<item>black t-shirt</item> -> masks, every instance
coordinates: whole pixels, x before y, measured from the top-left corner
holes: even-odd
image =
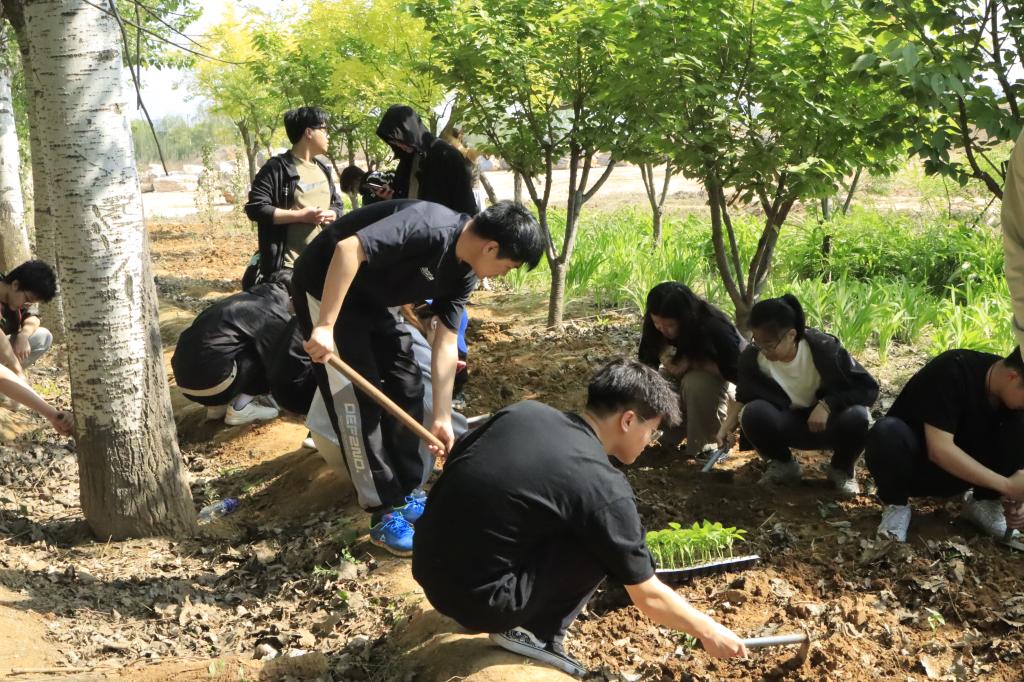
[[[432,299],[432,310],[450,330],[457,331],[465,305],[476,284],[476,278],[471,266],[459,261],[455,253],[456,241],[469,216],[432,203],[413,200],[395,200],[372,205],[346,214],[326,228],[306,248],[295,264],[293,282],[298,292],[306,292],[322,300],[324,282],[337,243],[354,234],[362,245],[366,258],[355,277],[346,297],[345,305],[376,306],[395,306]]]
[[[28,304],[20,308],[9,308],[0,302],[0,333],[6,336],[10,336],[20,332],[22,326],[26,318],[37,316],[36,308],[35,304]]]
[[[1024,464],[1020,445],[1024,440],[1024,413],[1000,406],[993,406],[988,397],[986,386],[988,371],[1001,357],[992,354],[962,349],[957,349],[944,352],[930,361],[910,379],[888,411],[887,416],[899,418],[912,428],[924,444],[924,425],[928,424],[943,431],[954,434],[954,443],[973,458],[995,471],[1011,473]],[[922,447],[921,457],[927,457],[926,449]]]
[[[655,573],[630,484],[611,464],[597,436],[582,418],[531,400],[507,407],[456,443],[442,474],[431,491],[423,516],[417,521],[414,542],[413,575],[431,597],[465,605],[495,606],[492,600],[507,592],[510,580],[529,585],[535,577],[533,562],[543,546],[570,536],[594,556],[612,578],[625,584],[641,584]]]
[[[224,377],[209,376],[207,370],[226,366],[240,353],[247,350],[254,351],[266,367],[272,355],[273,347],[291,318],[288,291],[282,283],[273,282],[258,285],[246,292],[241,292],[222,299],[200,312],[191,325],[180,334],[172,360],[177,380],[183,385],[200,386],[213,384]]]

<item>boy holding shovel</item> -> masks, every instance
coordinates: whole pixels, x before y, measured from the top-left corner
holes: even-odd
[[[317,379],[361,506],[372,514],[370,541],[401,557],[412,554],[412,525],[423,511],[422,496],[416,490],[422,478],[424,463],[418,452],[418,439],[375,402],[323,365],[336,348],[340,358],[418,421],[422,421],[422,381],[407,334],[394,307],[428,299],[439,322],[432,346],[433,432],[447,450],[454,440],[450,418],[452,389],[457,360],[457,331],[461,315],[478,277],[496,277],[524,264],[534,267],[540,259],[543,243],[538,223],[523,206],[501,201],[472,218],[434,203],[412,200],[381,202],[347,214],[323,230],[296,261],[292,283],[295,308]]]

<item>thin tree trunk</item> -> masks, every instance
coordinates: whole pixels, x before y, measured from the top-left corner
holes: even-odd
[[[492,205],[498,202],[496,195],[495,190],[483,171],[479,175],[481,184],[484,189],[489,201]]]
[[[11,68],[5,64],[0,64],[0,271],[7,272],[30,258],[30,251],[21,183],[19,145],[16,132],[11,91]],[[0,50],[7,52],[6,27],[0,26]]]
[[[645,162],[640,164],[641,175],[652,213],[652,241],[655,248],[660,244],[662,238],[663,226],[664,206],[673,173],[673,169],[669,160],[666,159],[665,173],[660,193],[655,185],[654,162]]]
[[[244,121],[236,121],[236,126],[239,130],[246,156],[250,183],[254,180],[257,172],[256,161],[256,146],[253,140],[247,125]]]
[[[513,171],[514,196],[513,197],[515,202],[521,204],[523,203],[523,179],[521,174],[517,171]]]
[[[831,203],[831,197],[825,197],[820,200],[821,205],[822,219],[824,221],[830,221],[832,216]]]
[[[38,99],[33,126],[46,130],[49,147],[46,169],[54,197],[53,216],[59,230],[60,276],[64,292],[69,342],[69,364],[79,463],[81,505],[87,522],[98,538],[190,533],[195,529],[195,515],[178,448],[161,350],[156,293],[149,263],[149,251],[129,123],[119,28],[112,16],[81,0],[34,0],[25,6],[25,34],[34,62],[47,67],[34,70]]]
[[[857,188],[863,169],[862,167],[858,167],[852,180],[844,203],[842,209],[843,216],[848,215],[851,205],[853,197]]]

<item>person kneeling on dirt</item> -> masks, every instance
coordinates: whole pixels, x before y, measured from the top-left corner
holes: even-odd
[[[24,380],[4,365],[0,365],[0,394],[31,409],[47,419],[55,430],[61,435],[67,436],[72,434],[74,423],[73,413],[66,411],[60,411],[53,407],[24,382]]]
[[[946,497],[970,491],[965,498],[962,516],[988,534],[1002,539],[1008,525],[1015,530],[1024,527],[1024,478],[1022,448],[1024,441],[1024,365],[1018,348],[1002,359],[996,355],[964,349],[948,350],[930,361],[909,380],[885,416],[869,432],[865,454],[866,463],[876,483],[879,498],[886,505],[877,533],[905,542],[911,515],[909,497]]]
[[[278,408],[259,404],[255,398],[270,391],[267,370],[275,344],[290,320],[288,290],[282,282],[269,282],[224,298],[203,310],[179,336],[171,361],[177,385],[183,394],[192,401],[207,406],[207,418],[223,418],[227,425],[239,425],[273,419],[278,416]]]
[[[564,651],[564,634],[606,576],[622,583],[634,604],[657,624],[698,637],[709,654],[721,657],[746,655],[745,647],[734,633],[699,611],[656,577],[632,490],[624,475],[609,464],[609,455],[626,464],[634,462],[661,431],[679,419],[678,400],[669,383],[654,370],[633,360],[615,360],[598,370],[589,382],[586,408],[582,414],[563,412],[538,402],[526,401],[507,407],[457,442],[429,495],[427,506],[417,525],[412,565],[413,575],[436,610],[473,631],[487,632],[500,647],[545,662],[575,676],[588,672]]]
[[[26,261],[6,275],[0,274],[0,363],[12,371],[17,377],[24,379],[24,371],[49,350],[52,344],[52,334],[41,325],[36,309],[36,303],[52,301],[56,294],[56,279],[52,268],[43,261]]]
[[[503,275],[525,263],[535,268],[544,248],[538,223],[523,206],[503,201],[472,217],[426,201],[396,200],[379,203],[350,212],[326,228],[297,259],[292,282],[296,314],[308,339],[305,348],[314,362],[325,364],[336,348],[341,360],[382,391],[415,420],[423,422],[423,382],[412,352],[410,338],[393,307],[430,299],[433,315],[439,319],[432,346],[433,433],[448,450],[454,439],[451,420],[452,389],[457,362],[457,331],[461,315],[478,277]],[[406,557],[412,552],[413,526],[423,508],[412,495],[423,479],[425,461],[419,456],[418,437],[335,371],[318,364],[313,368],[360,505],[371,514],[371,541],[397,555]]]
[[[648,294],[638,355],[641,362],[655,369],[661,364],[664,373],[679,382],[681,399],[686,427],[686,456],[696,459],[708,444],[719,445],[720,432],[730,413],[734,413],[734,385],[738,377],[737,366],[739,355],[747,344],[735,326],[723,312],[695,294],[686,286],[677,282],[664,282],[655,286]],[[670,345],[675,353],[662,364],[661,356]]]
[[[806,326],[802,307],[794,296],[787,294],[779,298],[766,299],[754,305],[749,318],[753,341],[740,357],[737,401],[743,405],[740,420],[743,433],[762,457],[768,459],[768,468],[758,483],[787,485],[800,481],[803,471],[789,448],[833,450],[831,462],[823,466],[824,473],[842,495],[851,496],[859,494],[860,488],[855,476],[855,465],[862,452],[870,423],[869,408],[878,396],[878,383],[843,347],[836,337]]]

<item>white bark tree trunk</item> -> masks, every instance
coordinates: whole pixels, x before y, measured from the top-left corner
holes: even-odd
[[[99,538],[184,533],[195,529],[195,515],[178,448],[161,352],[156,299],[129,122],[119,28],[114,18],[80,0],[25,0],[24,5],[25,40],[29,41],[37,95],[33,126],[47,131],[46,175],[52,196],[62,198],[50,207],[57,229],[59,273],[63,289],[73,406],[75,411],[82,508],[89,525]]]
[[[0,271],[7,272],[30,258],[30,251],[20,173],[19,143],[16,132],[11,89],[12,70],[6,62],[0,61]],[[0,52],[7,53],[8,43],[5,26],[0,25]]]

